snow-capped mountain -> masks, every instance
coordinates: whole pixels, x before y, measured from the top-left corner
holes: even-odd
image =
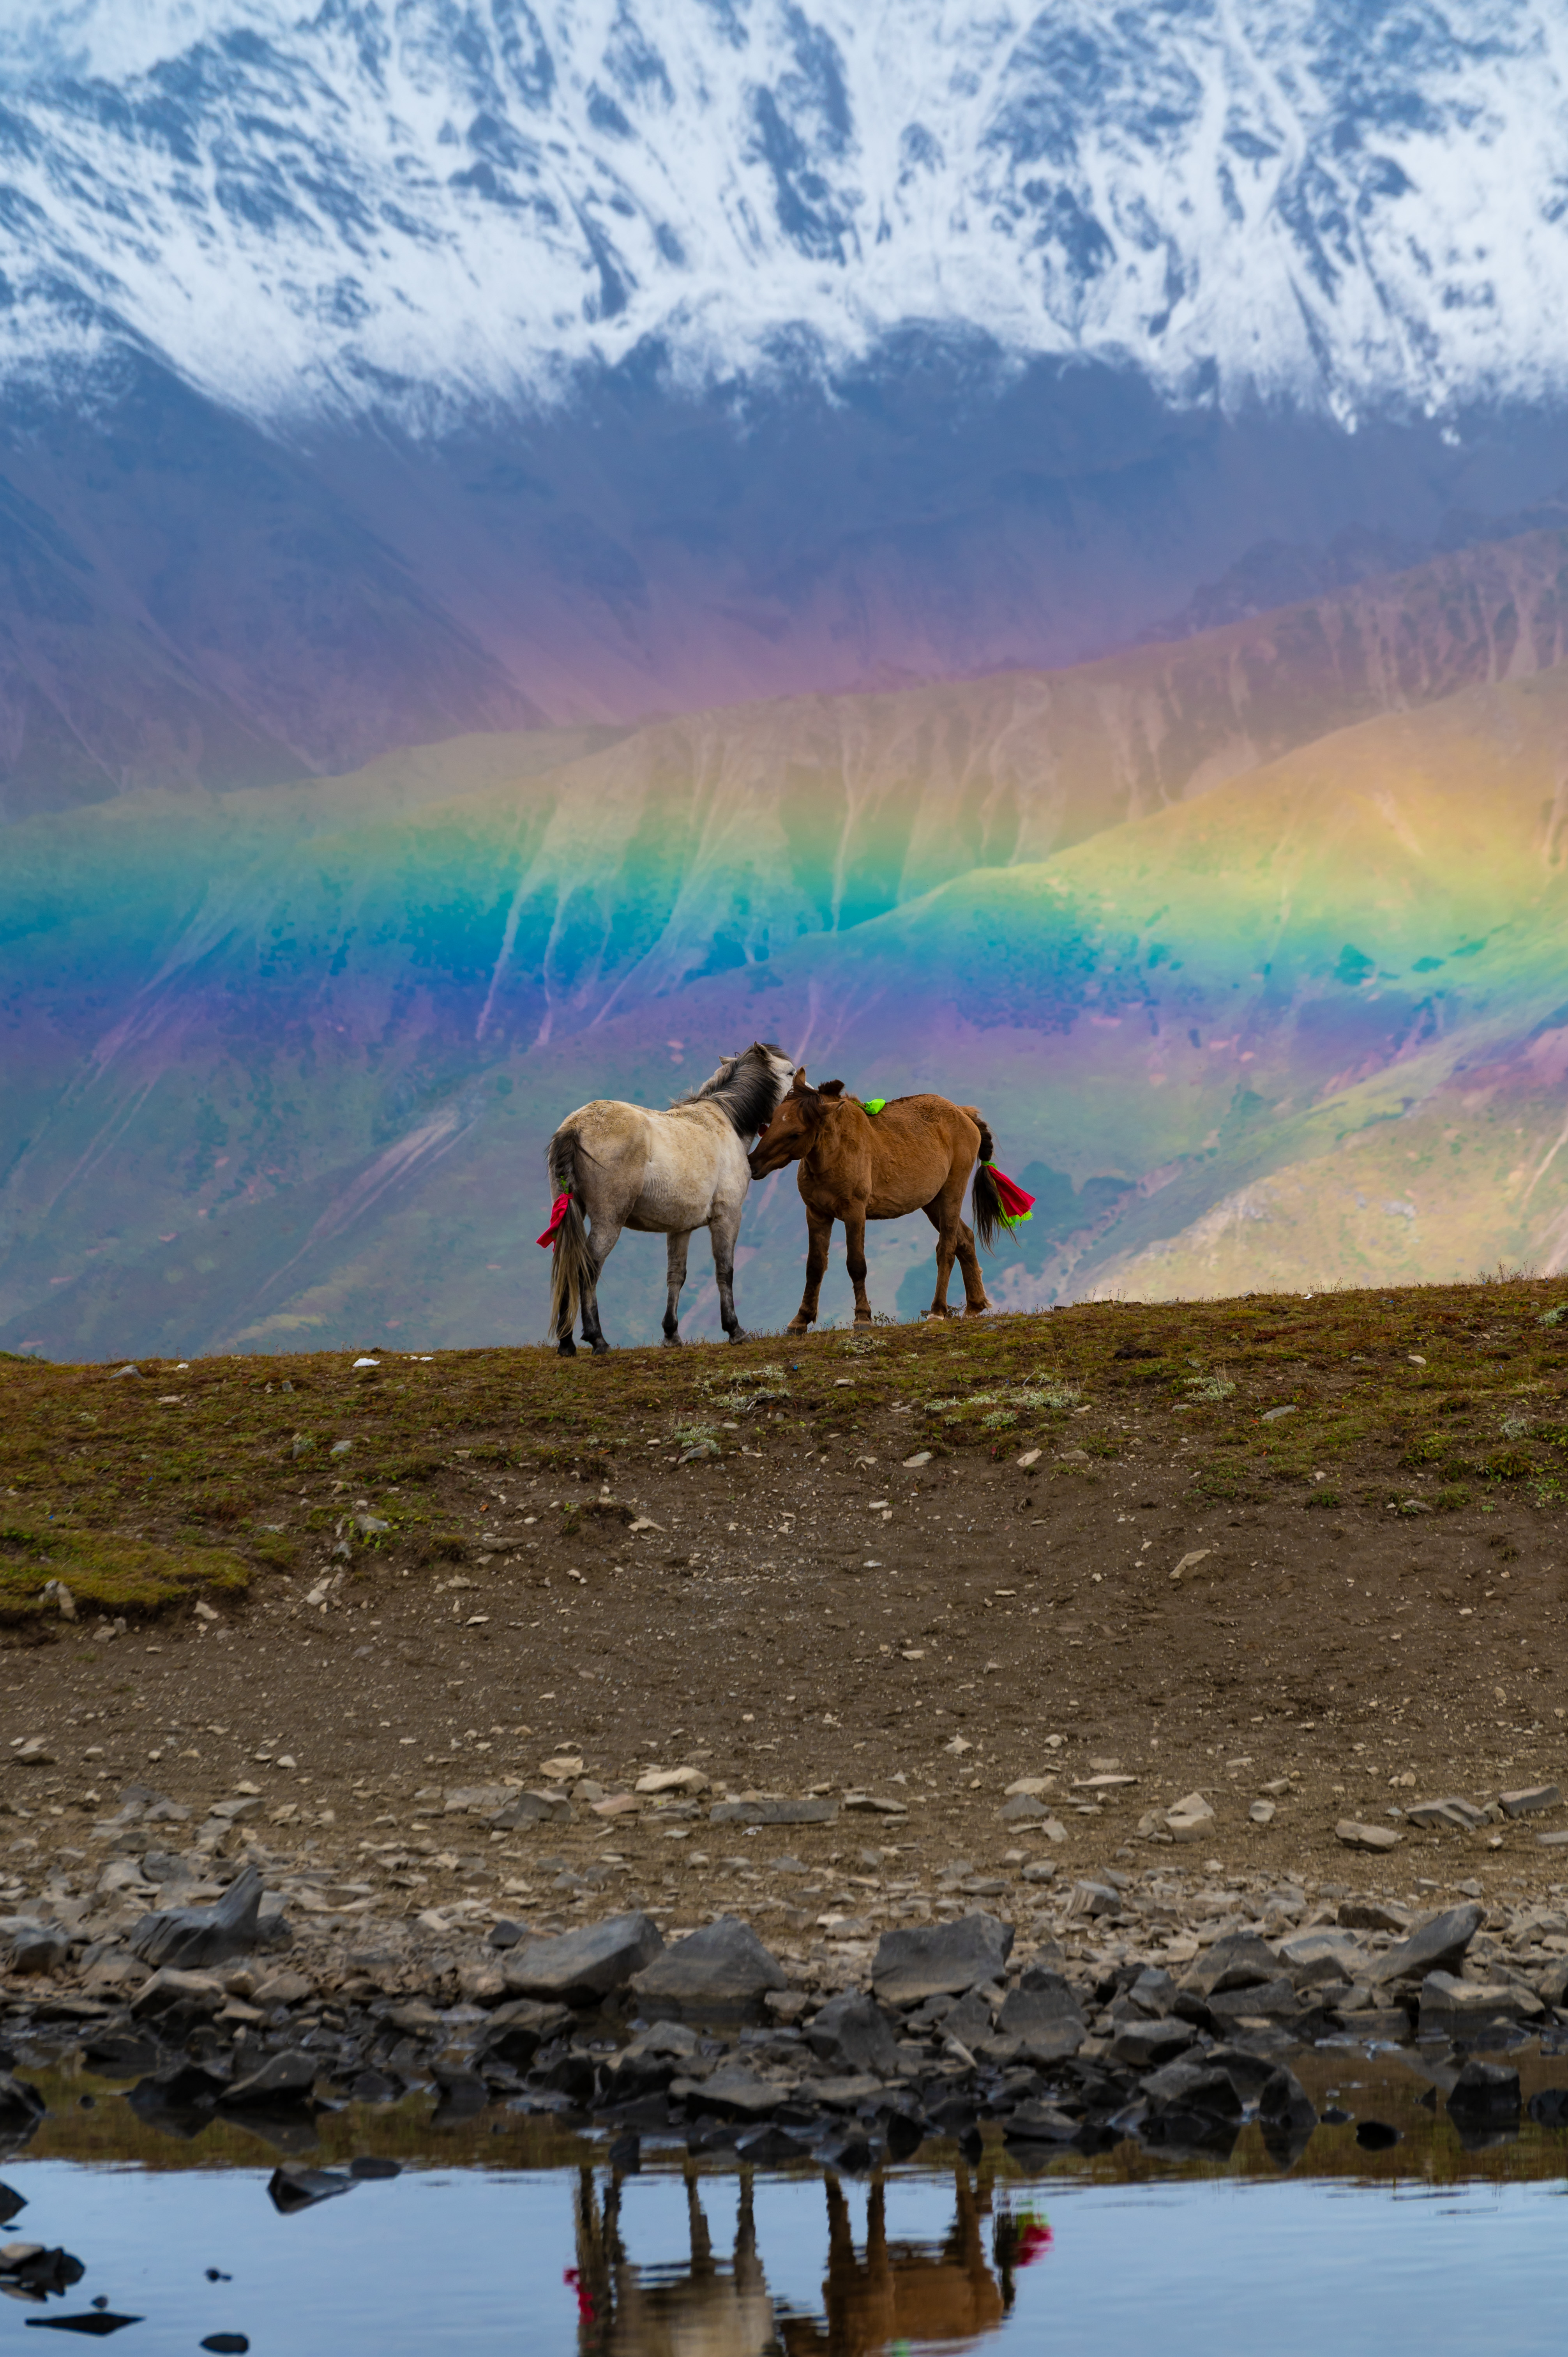
[[[355,767],[385,748],[537,721],[598,724],[748,697],[1067,663],[1561,515],[1568,447],[1568,14],[1552,0],[1056,0],[1031,12],[998,0],[63,0],[0,5],[0,815],[61,807],[138,785],[252,781]]]
[[[734,377],[804,352],[839,365],[906,327],[977,332],[1015,356],[1090,355],[1132,363],[1168,396],[1288,399],[1350,417],[1392,404],[1426,411],[1558,393],[1568,381],[1568,307],[1542,295],[1568,280],[1568,15],[1543,0],[1153,0],[1136,9],[1103,0],[145,0],[16,1],[0,38],[5,361],[12,368],[72,361],[102,339],[129,334],[221,400],[263,418],[392,407],[407,425],[440,427],[469,403],[561,392],[564,373],[654,344],[679,374]]]

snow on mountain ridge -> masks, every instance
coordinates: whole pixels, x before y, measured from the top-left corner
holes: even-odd
[[[1027,18],[989,0],[684,0],[654,13],[628,0],[328,0],[310,14],[264,0],[70,0],[0,31],[0,369],[70,376],[120,337],[153,347],[207,391],[260,417],[392,408],[413,426],[563,387],[580,364],[615,362],[650,342],[677,375],[711,381],[808,358],[859,357],[906,323],[983,336],[1004,352],[1122,358],[1175,398],[1282,399],[1349,417],[1379,406],[1438,413],[1492,399],[1541,399],[1568,383],[1568,331],[1540,298],[1568,264],[1568,22],[1544,0],[1155,0],[1135,16],[1101,0],[1062,0]]]

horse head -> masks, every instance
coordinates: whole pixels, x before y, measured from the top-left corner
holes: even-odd
[[[759,1180],[811,1152],[828,1108],[842,1096],[843,1084],[838,1080],[816,1088],[808,1083],[804,1066],[796,1071],[791,1087],[781,1101],[747,1158],[752,1178]]]

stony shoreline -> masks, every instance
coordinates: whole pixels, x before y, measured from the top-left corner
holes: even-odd
[[[0,2133],[15,2149],[42,2116],[27,2071],[74,2055],[86,2070],[123,2083],[144,2124],[188,2138],[217,2119],[242,2119],[287,2152],[309,2151],[321,2106],[397,2102],[415,2087],[436,2091],[436,2126],[476,2116],[492,2104],[605,2138],[626,2165],[647,2140],[772,2165],[800,2158],[850,2169],[912,2157],[929,2136],[1004,2139],[1010,2153],[1098,2153],[1128,2137],[1168,2156],[1228,2154],[1244,2121],[1258,2120],[1276,2166],[1298,2157],[1320,2116],[1291,2064],[1312,2049],[1395,2050],[1444,2102],[1463,2140],[1518,2132],[1518,2054],[1563,2055],[1563,2086],[1531,2097],[1533,2116],[1568,2116],[1568,1910],[1552,1903],[1489,1907],[1480,1894],[1433,1910],[1344,1889],[1187,1871],[1174,1860],[1052,1889],[1023,1928],[996,1912],[995,1878],[963,1876],[949,1914],[800,1953],[776,1949],[736,1914],[664,1929],[641,1909],[554,1932],[502,1918],[464,1933],[435,1917],[310,1920],[267,1883],[263,1845],[217,1810],[207,1820],[206,1884],[185,1878],[183,1903],[144,1910],[139,1895],[163,1856],[118,1846],[152,1839],[173,1804],[156,1796],[124,1807],[94,1911],[9,1918]]]

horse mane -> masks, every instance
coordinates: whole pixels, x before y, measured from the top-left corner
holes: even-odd
[[[771,1059],[788,1061],[776,1043],[756,1043],[741,1054],[725,1059],[709,1081],[671,1102],[677,1106],[714,1101],[721,1104],[736,1133],[745,1139],[765,1129],[779,1103],[778,1077]]]

